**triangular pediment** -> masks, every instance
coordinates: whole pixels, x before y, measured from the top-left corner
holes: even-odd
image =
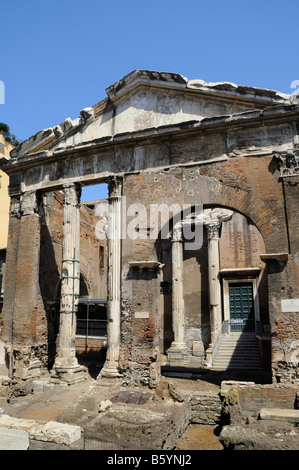
[[[75,120],[67,119],[61,124],[52,128],[43,130],[31,137],[11,153],[12,158],[20,157],[46,151],[50,154],[72,148],[102,139],[107,139],[128,133],[134,133],[148,129],[156,129],[165,126],[175,126],[179,124],[190,122],[200,122],[205,119],[220,116],[230,116],[254,110],[259,110],[279,104],[290,104],[290,96],[275,91],[251,87],[239,86],[232,83],[207,83],[202,80],[189,80],[180,74],[136,70],[106,89],[107,98],[93,106],[82,110],[79,117]]]

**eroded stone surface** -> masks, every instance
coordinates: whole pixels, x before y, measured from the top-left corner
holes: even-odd
[[[115,404],[105,414],[101,414],[99,418],[95,420],[88,430],[95,430],[107,440],[113,443],[117,441],[131,446],[131,448],[156,449],[171,449],[175,448],[179,438],[184,432],[189,424],[191,419],[191,413],[190,406],[186,404],[166,404],[158,406],[153,405],[141,406]]]
[[[283,421],[295,423],[299,423],[299,410],[280,409],[276,408],[262,408],[259,415],[261,419],[266,420]]]
[[[271,426],[262,427],[256,426],[244,426],[240,425],[232,426],[228,426],[223,428],[219,437],[220,441],[225,449],[234,450],[299,450],[299,431],[295,428],[289,428],[275,427],[272,422]]]
[[[28,432],[21,430],[0,428],[0,451],[6,450],[10,451],[17,450],[19,451],[28,450],[29,446],[29,441]]]
[[[58,200],[65,185],[81,185],[104,182],[109,186],[110,227],[115,236],[121,231],[119,197],[125,196],[129,207],[142,201],[144,209],[141,227],[135,227],[134,237],[124,236],[120,242],[109,242],[107,303],[108,313],[108,349],[102,377],[120,379],[123,385],[157,387],[161,378],[161,363],[173,341],[178,348],[173,351],[179,360],[192,362],[194,343],[207,355],[210,367],[214,345],[222,320],[230,320],[229,295],[220,289],[220,281],[251,282],[254,292],[255,325],[264,367],[271,371],[273,382],[298,384],[297,340],[299,329],[298,312],[284,310],[285,301],[299,299],[298,267],[299,225],[298,158],[298,108],[289,97],[273,91],[224,83],[207,84],[203,81],[189,81],[181,75],[147,71],[135,71],[107,89],[107,99],[93,107],[84,109],[76,120],[68,119],[58,126],[41,131],[13,151],[11,160],[2,159],[0,164],[10,177],[11,204],[2,333],[12,381],[12,396],[30,393],[32,382],[47,370],[55,357],[55,305],[61,280],[62,294],[68,296],[67,322],[61,317],[59,337],[74,359],[76,342],[74,323],[78,293],[73,285],[65,293],[64,287],[67,274],[78,281],[79,275],[69,272],[59,253],[68,236],[57,223],[67,206],[67,198],[56,205],[45,194],[53,193]],[[231,218],[223,221],[220,232],[205,230],[200,247],[189,251],[180,246],[178,263],[173,262],[177,254],[171,252],[170,238],[174,233],[172,226],[169,231],[170,237],[162,237],[159,224],[156,234],[148,218],[153,206],[176,204],[174,214],[180,214],[184,205],[203,206],[204,211],[231,211]],[[99,271],[99,245],[91,244],[79,261],[83,270]],[[77,234],[70,246],[94,235],[83,230],[76,216],[67,218],[70,232],[74,233],[76,218]],[[57,380],[72,379],[60,362]],[[166,219],[172,222],[173,214]],[[130,216],[137,216],[136,209]]]
[[[51,421],[47,423],[40,423],[33,420],[30,420],[15,418],[5,415],[0,415],[0,427],[1,427],[18,431],[26,431],[31,439],[48,442],[54,442],[58,444],[62,444],[69,445],[80,439],[82,431],[82,427],[61,423]]]

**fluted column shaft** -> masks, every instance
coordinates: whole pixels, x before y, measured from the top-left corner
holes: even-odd
[[[80,282],[80,202],[81,189],[80,185],[72,183],[63,185],[64,195],[64,203],[62,239],[62,262],[61,285],[60,316],[58,344],[57,355],[53,369],[53,374],[61,380],[68,382],[74,382],[82,380],[83,377],[77,372],[83,372],[84,368],[79,365],[76,356],[75,346],[76,324],[76,317],[78,305]]]
[[[221,292],[221,286],[219,274],[220,267],[219,242],[220,231],[222,222],[229,220],[232,216],[233,212],[230,210],[222,208],[215,208],[211,209],[205,209],[203,215],[203,222],[206,226],[208,243],[208,261],[209,283],[210,324],[211,338],[210,346],[206,352],[206,357],[208,362],[210,361],[214,344],[221,327],[222,323]]]
[[[108,347],[106,357],[106,361],[99,377],[113,378],[120,376],[118,368],[120,345],[120,306],[121,284],[121,209],[122,179],[116,178],[109,182],[109,207],[108,230],[108,276],[107,321],[107,333]]]
[[[172,239],[172,323],[174,338],[170,347],[167,352],[169,362],[188,362],[188,351],[185,339],[185,311],[183,289],[183,241],[182,226],[178,225],[173,228]]]
[[[222,323],[221,312],[221,288],[219,276],[219,237],[220,223],[212,222],[206,225],[207,230],[208,246],[208,261],[209,283],[210,314],[211,340],[212,344],[214,343]]]

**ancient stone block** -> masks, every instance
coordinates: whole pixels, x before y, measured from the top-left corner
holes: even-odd
[[[29,437],[27,432],[22,430],[10,429],[0,428],[0,450],[4,450],[13,451],[17,450],[18,451],[28,450],[29,446]]]
[[[283,421],[295,423],[299,423],[299,410],[280,409],[278,408],[261,408],[259,415],[260,419],[265,420]]]

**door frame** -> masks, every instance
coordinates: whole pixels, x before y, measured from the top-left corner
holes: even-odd
[[[228,321],[229,326],[230,324],[230,315],[229,288],[229,284],[238,283],[252,283],[253,291],[254,320],[256,321],[260,320],[260,316],[259,297],[258,293],[259,279],[258,277],[247,277],[239,276],[241,277],[235,276],[223,277],[223,303],[224,321]]]

